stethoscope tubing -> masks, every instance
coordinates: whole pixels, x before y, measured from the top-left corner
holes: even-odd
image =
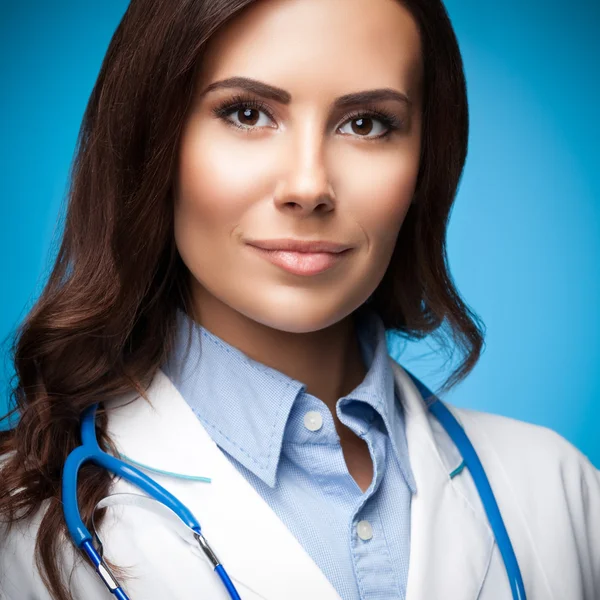
[[[481,462],[472,444],[463,428],[451,412],[427,387],[408,371],[404,369],[411,378],[428,405],[429,409],[444,428],[461,454],[465,465],[470,472],[477,489],[504,562],[512,593],[513,600],[527,600],[521,573],[516,556],[488,478]]]
[[[218,560],[202,534],[200,525],[190,510],[165,488],[137,468],[103,451],[98,444],[95,429],[96,404],[83,411],[81,431],[82,444],[73,450],[68,456],[63,469],[62,486],[63,510],[68,531],[75,544],[85,553],[109,591],[120,600],[130,600],[93,544],[93,537],[81,519],[77,501],[77,481],[80,468],[85,462],[92,462],[125,479],[173,511],[188,528],[193,530],[200,546],[211,562],[216,572],[233,600],[241,600],[235,587],[223,566]]]
[[[101,450],[97,441],[95,429],[96,404],[83,411],[81,431],[82,444],[73,450],[68,456],[63,469],[62,486],[63,511],[68,530],[75,544],[85,553],[109,591],[119,600],[130,600],[93,544],[93,537],[81,519],[77,501],[77,482],[79,470],[84,463],[90,461],[127,480],[170,509],[194,532],[202,549],[212,564],[232,600],[242,600],[222,564],[217,559],[202,534],[200,525],[189,509],[163,487],[137,468]],[[516,556],[489,481],[479,458],[465,431],[450,411],[424,384],[404,368],[424,399],[429,409],[445,429],[460,453],[474,481],[503,559],[514,600],[526,600],[524,585]]]

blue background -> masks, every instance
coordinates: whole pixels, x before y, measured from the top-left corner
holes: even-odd
[[[469,157],[450,224],[448,250],[452,273],[461,294],[487,325],[486,350],[471,376],[445,397],[453,404],[498,413],[553,428],[577,446],[600,468],[600,175],[598,98],[600,94],[598,59],[600,55],[600,5],[591,1],[516,1],[448,0],[447,5],[462,48],[469,90],[471,122]],[[80,121],[109,40],[128,3],[124,0],[98,2],[25,0],[0,4],[0,117],[1,261],[0,337],[9,335],[40,292],[56,249],[58,220]],[[456,363],[443,360],[431,342],[403,345],[390,337],[390,350],[401,362],[435,390]],[[4,372],[0,384],[5,391],[11,371],[6,342],[3,348]],[[0,395],[0,414],[5,410],[6,392]]]

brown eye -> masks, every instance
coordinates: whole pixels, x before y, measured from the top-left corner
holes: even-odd
[[[221,105],[213,109],[214,114],[221,119],[231,125],[248,132],[265,127],[272,127],[273,119],[271,112],[264,103],[248,98],[241,96],[235,96],[235,97]]]
[[[367,135],[372,131],[373,127],[373,120],[369,117],[361,117],[352,120],[352,128],[353,132],[362,135]]]
[[[342,133],[367,140],[382,140],[386,138],[395,131],[399,130],[402,126],[402,121],[392,114],[387,114],[379,110],[372,109],[365,112],[354,113],[347,116],[342,127],[339,129]],[[348,128],[350,131],[343,131]]]
[[[240,123],[247,126],[255,126],[259,119],[259,115],[260,111],[254,108],[248,107],[239,109],[236,113]]]

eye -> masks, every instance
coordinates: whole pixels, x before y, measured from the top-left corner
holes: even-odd
[[[339,130],[346,135],[352,135],[369,140],[386,138],[393,132],[402,127],[402,122],[396,115],[376,110],[368,110],[370,111],[353,113],[346,118],[345,125]],[[351,131],[342,131],[349,123]],[[376,135],[369,135],[375,130]]]
[[[260,127],[269,126],[268,121],[273,119],[266,105],[259,101],[241,96],[235,96],[213,110],[214,114],[228,123],[240,129],[248,131],[256,127]],[[267,122],[263,119],[261,123],[260,113],[262,112],[267,116]]]
[[[346,116],[344,121],[344,125],[337,130],[344,134],[367,140],[374,140],[387,138],[391,133],[402,128],[404,122],[395,115],[379,109],[371,107],[365,111],[358,111]],[[246,132],[252,132],[255,128],[266,127],[271,127],[268,123],[274,119],[268,107],[263,103],[248,96],[235,96],[212,110],[214,114],[229,124]],[[346,124],[350,125],[351,131],[342,131]],[[265,115],[267,119],[261,119],[260,112]],[[376,135],[370,135],[375,129]]]

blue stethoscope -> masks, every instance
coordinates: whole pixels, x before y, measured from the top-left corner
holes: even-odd
[[[82,444],[73,450],[68,456],[63,469],[62,486],[63,511],[68,530],[75,544],[86,554],[109,591],[120,600],[130,600],[103,559],[101,544],[96,548],[91,534],[82,521],[77,502],[77,481],[78,471],[84,463],[90,461],[125,479],[145,492],[151,497],[172,511],[192,532],[201,549],[213,566],[232,600],[241,600],[229,576],[202,534],[200,525],[194,516],[177,498],[148,476],[134,466],[103,451],[98,445],[95,429],[95,417],[97,404],[83,411],[81,427]],[[404,369],[414,382],[430,410],[442,425],[462,455],[463,463],[469,470],[477,488],[504,562],[511,588],[513,600],[527,600],[518,563],[496,500],[482,465],[464,430],[444,404],[423,384],[409,372]]]

